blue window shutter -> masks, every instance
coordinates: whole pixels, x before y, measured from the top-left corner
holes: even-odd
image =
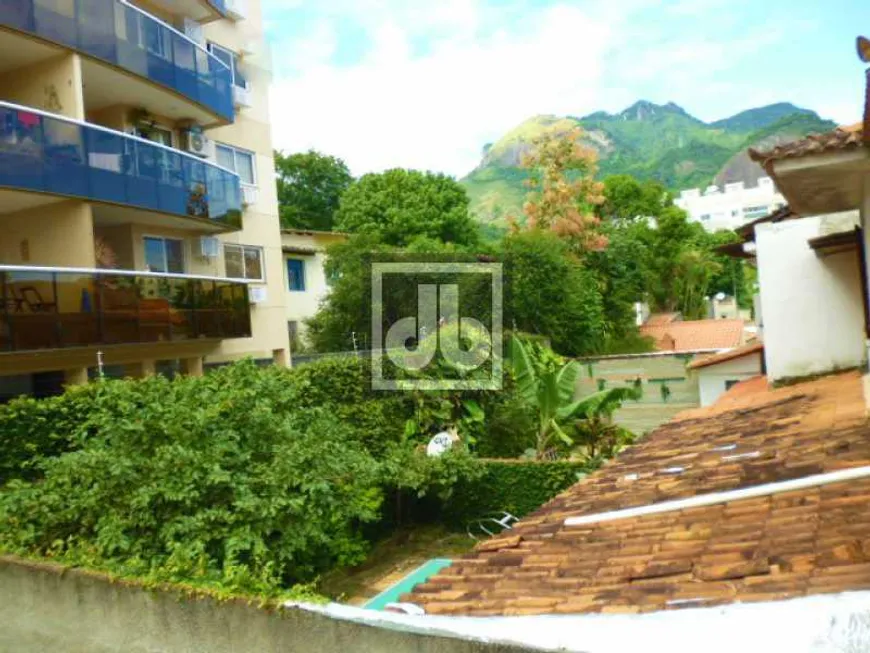
[[[304,261],[296,259],[287,259],[288,285],[290,291],[305,291]]]

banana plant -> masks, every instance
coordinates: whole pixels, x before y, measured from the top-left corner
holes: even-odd
[[[640,392],[638,387],[621,387],[602,391],[574,400],[577,382],[582,372],[581,364],[571,360],[555,371],[544,371],[537,369],[526,345],[515,336],[510,343],[510,363],[514,373],[518,394],[538,411],[538,423],[536,437],[536,457],[542,460],[558,441],[569,447],[574,446],[574,440],[567,432],[576,420],[589,420],[595,418],[600,411],[612,413],[615,405],[621,405],[623,400],[639,398]]]

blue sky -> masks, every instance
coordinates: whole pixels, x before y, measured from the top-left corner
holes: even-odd
[[[462,177],[478,163],[482,147],[529,117],[539,114],[584,115],[596,110],[619,111],[640,98],[659,103],[673,101],[703,120],[715,120],[754,106],[787,100],[844,124],[858,121],[863,105],[863,67],[855,54],[854,39],[862,31],[870,37],[870,2],[858,0],[264,0],[265,27],[272,45],[274,74],[272,92],[273,134],[276,146],[289,152],[314,148],[344,158],[355,174],[395,167],[429,168]]]

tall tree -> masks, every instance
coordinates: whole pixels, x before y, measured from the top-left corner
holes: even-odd
[[[550,130],[534,142],[531,152],[524,157],[522,166],[531,172],[527,184],[530,190],[524,206],[528,227],[552,230],[571,241],[578,253],[604,249],[608,242],[599,229],[600,220],[595,213],[595,207],[604,201],[602,184],[593,179],[597,169],[597,155],[594,149],[581,144],[582,130],[578,127],[568,131]]]
[[[506,286],[506,325],[528,333],[538,334],[547,337],[555,350],[564,355],[582,355],[601,351],[605,340],[605,324],[600,287],[595,273],[588,269],[572,252],[569,243],[553,233],[532,230],[511,235],[505,239],[503,255]]]
[[[341,159],[311,150],[307,152],[286,155],[281,152],[275,152],[275,159],[279,207],[282,226],[287,227],[328,231],[334,228],[334,215],[338,208],[341,196],[352,182],[353,179],[345,163]]]
[[[399,169],[394,169],[381,173],[366,174],[348,188],[342,198],[336,217],[337,228],[350,232],[375,236],[385,245],[404,247],[420,237],[442,242],[463,245],[476,245],[478,238],[478,227],[468,213],[469,200],[464,187],[451,177],[438,173]]]

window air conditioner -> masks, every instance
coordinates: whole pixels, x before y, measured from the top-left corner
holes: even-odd
[[[220,250],[220,242],[218,238],[214,237],[200,237],[200,255],[204,258],[217,258]]]
[[[266,302],[268,298],[267,288],[264,286],[248,286],[249,298],[250,304],[262,304]]]
[[[242,204],[247,207],[256,203],[258,198],[258,187],[249,185],[242,184],[241,188],[242,194]]]

